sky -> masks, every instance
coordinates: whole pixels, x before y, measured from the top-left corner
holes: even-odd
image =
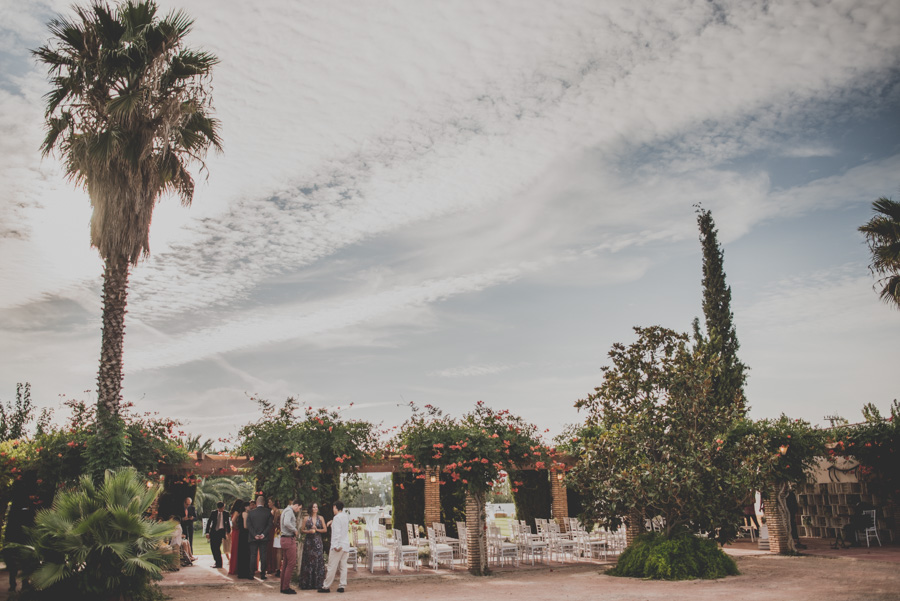
[[[410,415],[407,403],[432,404],[459,416],[479,401],[523,415],[551,435],[584,418],[572,405],[600,384],[611,344],[634,341],[633,326],[659,325],[686,332],[701,311],[701,255],[694,204],[711,209],[720,234],[742,360],[750,367],[746,391],[752,418],[788,415],[821,424],[834,413],[855,421],[868,401],[885,410],[898,395],[900,313],[879,301],[868,268],[868,250],[857,228],[871,217],[873,199],[900,196],[900,5],[896,0],[683,2],[625,1],[330,2],[159,0],[162,12],[181,7],[196,21],[188,42],[220,57],[211,84],[225,152],[209,156],[190,208],[164,197],[153,215],[150,257],[132,271],[126,324],[124,397],[138,409],[182,419],[186,430],[211,438],[228,436],[259,416],[251,394],[277,401],[293,396],[306,406],[344,406],[345,416],[396,427]],[[69,12],[69,0],[0,1],[0,400],[13,400],[17,382],[29,382],[38,405],[57,408],[64,397],[93,401],[99,354],[102,262],[89,244],[89,197],[63,177],[58,157],[41,158],[43,98],[50,84],[28,51],[47,42],[49,18]]]

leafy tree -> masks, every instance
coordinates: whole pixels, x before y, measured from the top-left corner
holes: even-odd
[[[41,148],[46,155],[56,150],[61,155],[69,178],[87,190],[93,208],[90,238],[105,263],[103,278],[103,323],[97,399],[104,444],[122,444],[121,430],[115,427],[121,401],[122,365],[127,289],[130,268],[149,253],[149,231],[153,209],[162,194],[176,193],[185,206],[192,201],[194,182],[187,166],[202,159],[210,146],[220,150],[219,122],[211,117],[209,75],[218,58],[209,53],[184,47],[193,21],[177,10],[160,19],[154,0],[126,0],[113,7],[100,0],[96,0],[88,7],[74,7],[75,19],[57,18],[50,21],[51,42],[33,52],[37,59],[48,67],[52,88],[46,97],[46,136]]]
[[[426,468],[436,468],[441,476],[441,485],[450,482],[463,484],[477,507],[483,508],[487,497],[495,485],[505,479],[504,473],[532,464],[538,470],[557,468],[553,451],[541,442],[537,427],[514,415],[508,410],[495,411],[479,401],[473,410],[458,420],[446,415],[438,409],[427,404],[423,412],[411,403],[413,415],[404,423],[392,444],[404,460],[403,467],[415,474],[417,479],[424,479]],[[476,538],[474,543],[480,551],[481,563],[472,567],[472,571],[479,575],[488,573],[486,548],[484,536],[485,517],[483,509],[474,517]]]
[[[738,390],[731,402],[712,403],[712,377],[718,367],[716,361],[704,357],[701,350],[690,346],[688,336],[656,326],[636,329],[637,340],[629,346],[616,342],[609,353],[612,365],[603,368],[604,382],[588,397],[575,403],[577,408],[588,410],[587,425],[595,433],[584,440],[584,454],[570,477],[584,495],[585,518],[617,528],[623,515],[642,521],[658,516],[665,517],[667,536],[686,528],[712,532],[721,527],[724,534],[736,528],[741,504],[753,484],[753,458],[760,452],[753,438],[736,433],[744,412],[737,401]]]
[[[33,420],[35,407],[31,399],[30,383],[17,383],[16,390],[16,400],[14,405],[8,402],[0,404],[0,442],[21,438],[26,435],[26,427]]]
[[[321,515],[327,520],[331,518],[332,503],[340,494],[340,474],[354,475],[364,460],[373,457],[378,447],[372,423],[361,420],[344,420],[340,410],[306,407],[301,410],[298,401],[289,397],[280,409],[267,400],[254,398],[263,413],[260,419],[241,428],[239,435],[239,453],[248,455],[252,459],[251,472],[256,481],[257,491],[281,501],[295,498],[308,507],[315,501],[319,504]]]
[[[706,336],[701,333],[698,319],[694,323],[694,336],[697,345],[702,348],[704,356],[716,362],[716,368],[712,374],[712,387],[709,399],[713,404],[737,403],[743,408],[745,404],[743,389],[746,378],[746,366],[736,357],[739,346],[731,309],[731,288],[725,283],[724,258],[723,251],[717,239],[717,230],[710,211],[697,207],[697,217],[703,253],[703,298],[702,305],[705,321]]]
[[[836,428],[829,432],[831,445],[828,452],[830,457],[838,456],[851,457],[860,463],[859,477],[865,481],[873,492],[892,501],[895,505],[900,504],[900,403],[895,399],[890,408],[890,415],[886,417],[871,403],[865,405],[863,409],[864,422],[859,424],[845,424]]]
[[[900,310],[900,203],[887,198],[882,197],[872,203],[873,209],[877,214],[866,223],[858,228],[866,237],[872,259],[869,269],[875,276],[880,278],[877,285],[881,286],[880,299]]]
[[[774,511],[780,514],[780,523],[790,527],[790,513],[787,502],[792,486],[807,481],[809,472],[817,463],[817,459],[825,454],[825,437],[823,432],[813,427],[809,422],[799,419],[792,419],[783,414],[777,419],[765,419],[754,422],[745,422],[741,434],[756,438],[762,446],[762,453],[756,457],[757,475],[756,489],[773,492],[774,498],[768,498],[767,511]],[[786,541],[788,552],[796,552],[793,539],[788,531]]]
[[[156,521],[145,517],[159,491],[156,486],[147,487],[143,478],[131,467],[108,473],[98,487],[89,476],[83,476],[75,489],[62,491],[56,495],[52,508],[38,511],[32,533],[32,545],[24,550],[32,558],[32,568],[27,576],[34,587],[47,599],[93,600],[98,599],[147,599],[160,596],[153,591],[153,581],[161,577],[162,568],[169,564],[173,556],[164,554],[159,544],[172,534],[173,523]]]

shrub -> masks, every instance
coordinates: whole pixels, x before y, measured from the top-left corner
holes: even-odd
[[[721,550],[713,540],[699,538],[688,532],[682,531],[667,537],[661,533],[647,533],[638,537],[635,542],[622,553],[615,568],[606,573],[614,576],[633,577],[664,580],[713,579],[740,574],[735,561]]]
[[[131,467],[112,472],[108,470],[101,484],[95,485],[90,476],[83,476],[77,488],[58,492],[50,510],[42,510],[37,513],[32,534],[31,557],[33,564],[27,576],[41,599],[68,599],[72,601],[103,599],[150,599],[160,597],[153,581],[160,579],[162,570],[176,555],[165,554],[161,548],[162,540],[172,534],[172,524],[158,522],[144,517],[159,492],[156,486],[147,487],[144,479]]]

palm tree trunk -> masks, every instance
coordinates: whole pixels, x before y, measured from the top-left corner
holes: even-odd
[[[123,257],[108,257],[105,261],[103,292],[103,303],[101,355],[97,382],[98,394],[98,416],[101,422],[105,419],[115,420],[118,416],[122,395],[124,335],[129,269],[127,260]]]

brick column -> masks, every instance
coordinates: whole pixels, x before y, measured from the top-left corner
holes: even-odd
[[[484,497],[477,497],[467,491],[466,496],[467,565],[468,570],[476,575],[483,575],[488,572],[487,559],[487,550],[485,532],[485,526],[486,522]]]
[[[552,501],[551,505],[552,515],[559,525],[561,533],[568,531],[568,513],[567,490],[564,479],[565,475],[562,471],[556,472],[550,471],[551,489],[551,497]]]
[[[424,518],[426,533],[428,527],[431,527],[434,522],[441,522],[440,483],[440,473],[439,468],[433,467],[427,467],[425,471],[424,499],[425,503]]]
[[[627,516],[625,526],[626,542],[626,547],[630,547],[631,545],[637,537],[645,532],[643,516],[639,512],[634,512]]]
[[[771,552],[778,553],[785,553],[792,550],[790,538],[789,514],[785,505],[783,499],[779,499],[779,490],[783,485],[775,484],[770,486],[768,492],[769,499],[766,505],[765,515],[769,538],[769,548]]]

